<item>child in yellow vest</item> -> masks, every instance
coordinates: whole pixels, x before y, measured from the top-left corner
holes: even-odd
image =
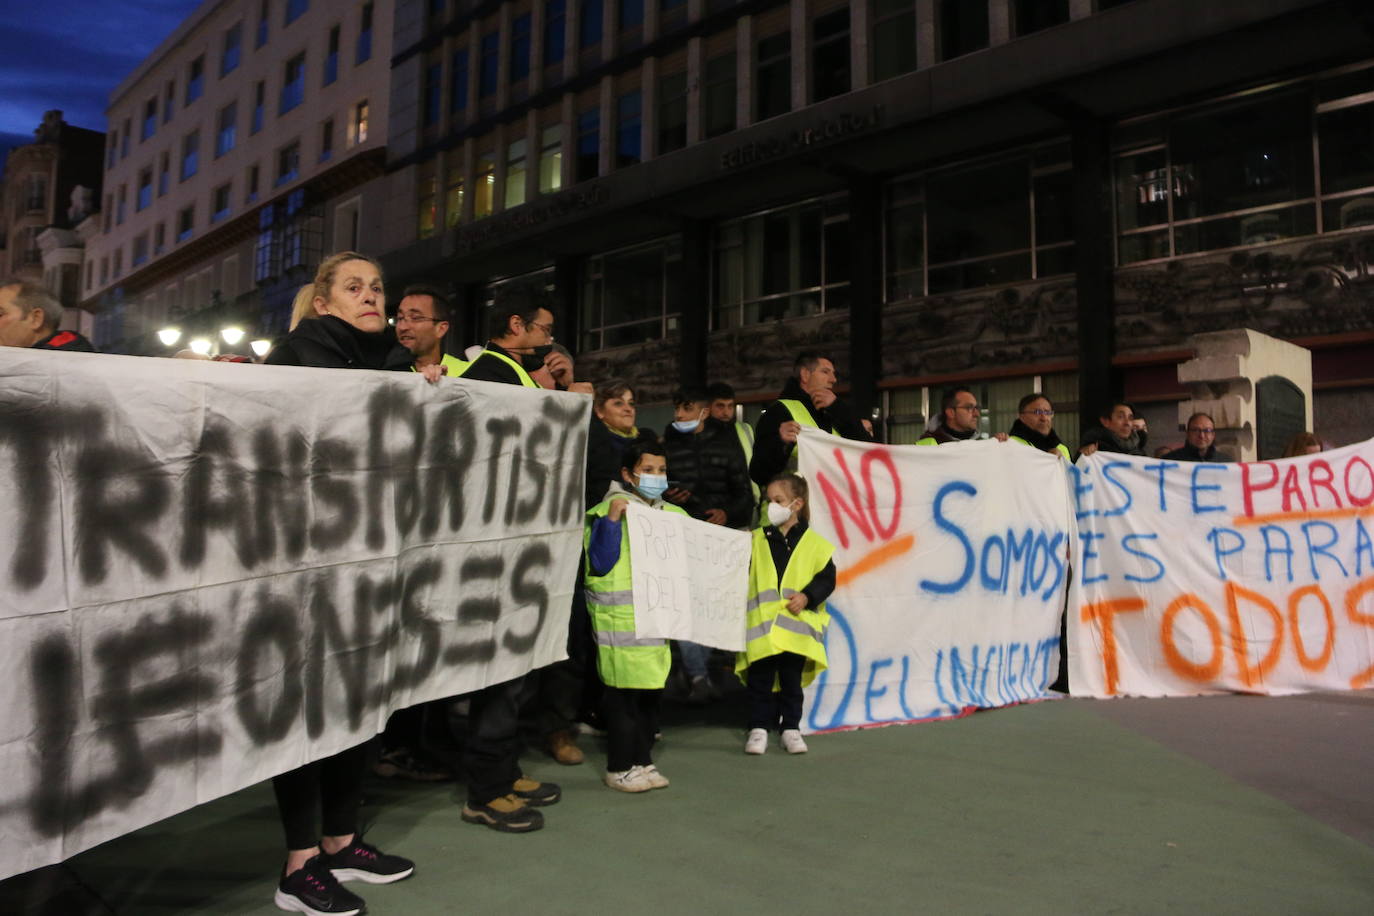
[[[795,473],[783,473],[774,478],[766,490],[767,525],[753,532],[745,651],[737,657],[736,672],[745,681],[750,698],[750,715],[745,753],[757,755],[766,752],[769,730],[779,729],[783,747],[793,755],[808,751],[799,729],[803,704],[803,690],[827,665],[823,636],[829,618],[824,602],[835,588],[836,572],[832,557],[834,545],[809,528],[808,488],[805,480]]]
[[[620,481],[611,483],[604,500],[587,511],[584,539],[586,562],[585,592],[597,647],[598,672],[605,686],[602,711],[608,734],[608,765],[603,780],[608,787],[622,792],[637,793],[669,786],[669,781],[654,765],[651,758],[658,704],[670,665],[670,651],[666,639],[636,637],[629,541],[623,518],[629,502],[684,515],[684,510],[661,499],[667,487],[667,465],[661,444],[636,442],[624,450]]]

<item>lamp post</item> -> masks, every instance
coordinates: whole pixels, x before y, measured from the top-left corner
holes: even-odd
[[[199,356],[213,357],[219,355],[221,340],[227,348],[238,347],[247,335],[242,327],[232,325],[221,328],[216,335],[200,335],[190,338],[187,342],[187,347]],[[160,329],[156,334],[165,347],[173,347],[181,340],[182,330],[174,325]],[[253,340],[250,346],[260,360],[270,348],[271,344],[270,340]]]

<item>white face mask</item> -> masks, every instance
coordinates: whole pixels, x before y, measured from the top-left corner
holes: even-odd
[[[790,503],[786,505],[769,502],[766,508],[767,517],[770,524],[776,527],[785,523],[792,517],[792,511],[790,507]]]

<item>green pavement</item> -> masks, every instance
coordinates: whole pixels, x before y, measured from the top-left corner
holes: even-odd
[[[1374,847],[1105,717],[1095,700],[1060,700],[977,714],[962,720],[813,736],[807,756],[789,757],[774,744],[763,758],[742,755],[742,730],[725,722],[739,711],[720,705],[705,716],[669,707],[656,761],[674,783],[669,789],[633,797],[600,786],[602,749],[587,738],[588,764],[564,768],[533,754],[525,759],[529,774],[562,783],[566,797],[546,811],[548,826],[534,835],[508,836],[459,821],[456,786],[373,781],[368,790],[369,841],[417,860],[416,877],[389,887],[358,886],[374,916],[474,913],[571,914],[590,916],[763,913],[794,914],[903,913],[1374,913]],[[75,878],[118,914],[273,914],[272,881],[280,862],[279,831],[270,789],[264,784],[206,805],[75,857],[52,881],[46,909],[35,878],[0,885],[0,913],[91,913],[71,901],[90,898]]]

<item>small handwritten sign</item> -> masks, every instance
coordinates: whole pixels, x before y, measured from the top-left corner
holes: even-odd
[[[627,507],[637,636],[681,639],[732,651],[743,650],[745,643],[745,619],[751,539],[748,533],[698,521],[682,515],[632,504]]]

